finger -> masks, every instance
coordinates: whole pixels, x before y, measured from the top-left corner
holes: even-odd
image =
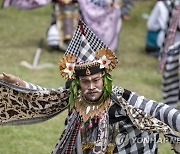
[[[4,72],[3,71],[3,76],[7,78],[10,78],[10,75]]]
[[[0,80],[3,80],[4,77],[3,74],[0,74]]]

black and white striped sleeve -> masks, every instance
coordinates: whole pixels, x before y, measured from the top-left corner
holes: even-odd
[[[33,84],[29,82],[24,81],[26,85],[26,88],[36,90],[41,90],[39,91],[44,90],[48,90],[48,88],[46,88]]]
[[[180,111],[165,104],[160,102],[159,103],[153,100],[148,99],[143,96],[141,96],[133,92],[132,91],[128,100],[129,103],[136,108],[140,109],[146,113],[166,123],[167,124],[172,128],[177,131],[180,132]]]
[[[57,89],[52,88],[48,88],[42,87],[38,85],[37,85],[24,81],[26,85],[26,88],[35,90],[44,91],[55,90]],[[62,91],[66,88],[64,87],[60,87],[56,90]]]

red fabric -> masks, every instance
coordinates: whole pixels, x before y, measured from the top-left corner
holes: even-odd
[[[83,25],[81,21],[81,19],[79,22],[80,28],[82,35],[86,36],[85,35],[85,33]]]
[[[73,153],[74,148],[76,140],[76,138],[78,134],[78,132],[80,128],[80,123],[76,122],[76,123],[75,127],[71,136],[71,138],[68,145],[67,149],[66,149],[64,154],[69,154]]]

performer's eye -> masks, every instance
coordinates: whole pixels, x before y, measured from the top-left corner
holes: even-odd
[[[84,84],[86,84],[90,81],[86,80],[82,80],[83,85]]]
[[[100,78],[95,78],[93,81],[96,83],[100,81]]]

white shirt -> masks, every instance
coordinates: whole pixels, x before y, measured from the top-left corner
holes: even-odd
[[[161,47],[163,43],[165,35],[165,31],[167,27],[167,24],[169,15],[167,7],[164,3],[163,1],[157,1],[155,5],[148,19],[147,24],[147,29],[150,30],[154,31],[161,30],[159,34],[158,33],[157,43],[159,47]],[[168,4],[170,4],[170,1],[168,0]]]

